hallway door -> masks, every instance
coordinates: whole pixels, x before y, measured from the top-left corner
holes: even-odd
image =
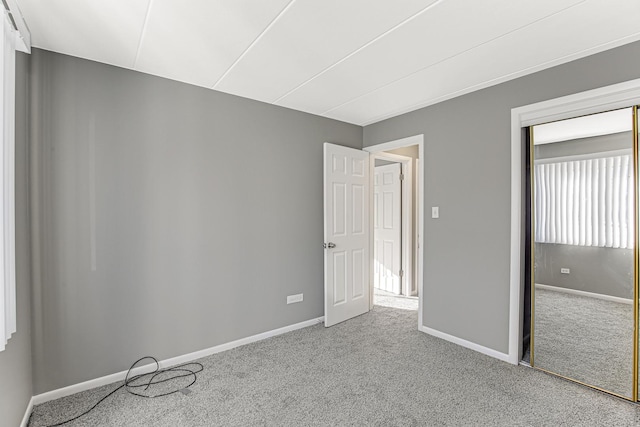
[[[379,289],[401,295],[401,271],[402,267],[401,256],[402,249],[401,204],[401,163],[393,163],[387,165],[374,167],[374,174],[374,286]]]

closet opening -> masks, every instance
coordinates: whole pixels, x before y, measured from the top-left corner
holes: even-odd
[[[522,335],[522,362],[538,369],[629,400],[638,401],[638,139],[637,106],[603,112],[526,127],[523,141],[525,169],[524,208],[524,285]]]

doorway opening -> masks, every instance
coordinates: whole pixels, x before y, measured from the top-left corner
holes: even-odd
[[[375,305],[418,311],[419,325],[421,324],[421,306],[422,260],[421,251],[422,209],[421,199],[422,185],[422,135],[365,148],[371,155],[372,196],[371,201],[371,244],[372,264],[370,309]]]
[[[402,294],[403,282],[407,295],[402,298],[418,298],[418,330],[425,331],[422,321],[423,269],[423,200],[422,193],[424,147],[423,134],[373,146],[360,150],[326,142],[323,145],[324,265],[324,326],[329,327],[367,312],[373,308],[374,298],[374,230],[372,218],[374,214],[373,192],[374,160],[378,155],[401,163],[417,173],[411,173],[411,194],[405,190],[404,201],[413,200],[411,207],[404,210],[408,213],[414,213],[405,222],[405,238],[406,254],[402,263],[404,271],[402,275],[406,280],[400,281],[395,291]],[[402,148],[404,152],[389,153]],[[402,297],[391,294],[395,298]]]

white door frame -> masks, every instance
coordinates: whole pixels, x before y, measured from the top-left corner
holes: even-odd
[[[401,173],[405,176],[401,182],[401,191],[402,197],[401,213],[402,259],[401,269],[405,272],[401,279],[401,294],[409,297],[413,279],[409,273],[413,272],[412,253],[411,243],[412,229],[412,216],[413,170],[412,164],[413,158],[406,156],[383,152],[384,153],[371,153],[372,174],[374,172],[376,159],[391,161],[401,164]],[[373,294],[372,292],[370,308],[373,308]]]
[[[625,82],[554,99],[511,109],[511,238],[510,261],[510,296],[509,319],[509,350],[507,361],[513,364],[518,364],[522,356],[522,338],[524,271],[523,247],[524,241],[524,208],[522,196],[525,180],[523,167],[524,163],[522,148],[522,128],[539,124],[602,112],[640,104],[640,78]]]
[[[418,145],[419,155],[419,159],[417,171],[417,188],[423,191],[424,173],[424,135],[421,134],[363,148],[363,150],[371,153],[373,157],[382,156],[389,156],[389,153],[384,154],[382,152],[415,145]],[[424,218],[423,211],[424,197],[418,196],[417,230],[418,238],[417,275],[418,300],[419,304],[418,313],[418,329],[422,329],[423,321],[423,304],[422,299],[424,294],[423,289],[423,264],[424,260],[423,256],[424,240],[423,228]],[[371,246],[370,251],[371,262],[370,271],[370,285],[371,293],[373,296],[373,247]],[[370,211],[373,215],[373,182],[371,182],[370,189],[371,194],[370,199]],[[370,246],[373,245],[373,222],[370,220]],[[373,180],[373,170],[371,170],[370,179]],[[370,168],[374,168],[374,163],[372,160]]]

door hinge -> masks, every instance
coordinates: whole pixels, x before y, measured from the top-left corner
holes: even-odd
[[[400,176],[400,181],[403,181],[404,179],[404,174],[401,173]]]
[[[401,277],[405,276],[404,275],[404,271],[402,270],[400,270],[399,275]]]

